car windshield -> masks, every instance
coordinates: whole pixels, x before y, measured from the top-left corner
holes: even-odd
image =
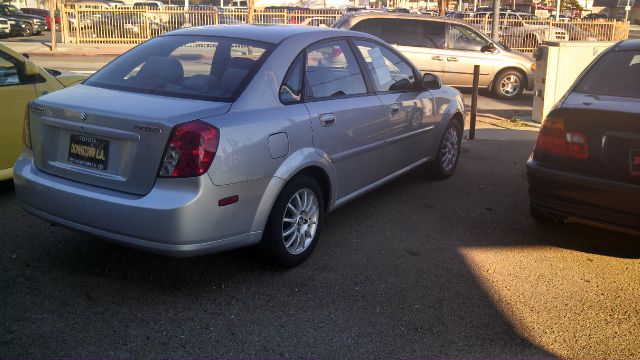
[[[231,102],[237,98],[267,56],[273,45],[242,39],[222,38],[207,36],[169,36],[155,38],[137,47],[118,58],[85,81],[85,85],[133,92],[175,97]]]
[[[8,15],[15,15],[20,14],[23,12],[15,6],[11,5],[5,7],[5,13]]]
[[[593,67],[582,77],[576,87],[575,91],[588,94],[599,95],[604,95],[633,98],[640,98],[640,51],[616,51],[607,53],[595,63]]]
[[[532,21],[539,20],[540,18],[534,15],[520,15],[521,19],[527,21]]]

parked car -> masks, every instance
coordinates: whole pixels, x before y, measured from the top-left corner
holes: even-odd
[[[408,14],[412,12],[409,9],[400,7],[386,7],[382,9],[386,12],[393,13],[403,13]]]
[[[587,15],[583,17],[583,19],[590,20],[604,20],[608,19],[608,18],[607,14],[601,13],[590,13],[592,14],[587,14]]]
[[[91,28],[93,38],[100,39],[111,39],[115,38],[136,39],[145,39],[159,35],[170,30],[167,25],[153,21],[147,18],[145,21],[145,14],[126,12],[122,13],[103,13],[100,19],[93,20]]]
[[[534,219],[542,221],[553,219],[582,222],[640,233],[640,121],[640,40],[626,40],[618,43],[598,56],[580,76],[554,110],[549,113],[540,131],[534,152],[527,163],[531,212]]]
[[[23,12],[14,5],[6,4],[0,4],[0,16],[8,20],[12,20],[20,23],[21,27],[20,31],[23,36],[39,35],[45,30],[47,26],[44,18],[40,16],[27,14]]]
[[[40,16],[45,18],[46,26],[46,30],[51,30],[51,16],[49,11],[45,9],[33,8],[21,8],[21,11],[27,14],[35,15]],[[60,17],[58,13],[56,13],[55,18],[55,20],[56,28],[59,29],[60,23]]]
[[[453,174],[458,161],[464,114],[462,95],[454,88],[442,87],[437,75],[422,74],[403,56],[374,36],[324,28],[292,26],[221,25],[177,30],[152,39],[117,58],[80,85],[39,98],[30,105],[26,125],[26,148],[15,166],[16,193],[26,210],[51,222],[142,249],[178,256],[196,255],[256,244],[266,258],[284,266],[293,266],[305,260],[317,244],[326,213],[412,169],[425,166],[431,176],[443,179]]]
[[[534,60],[528,56],[510,49],[494,41],[480,33],[468,24],[445,18],[403,14],[363,13],[342,17],[333,26],[337,28],[364,32],[377,36],[391,44],[416,64],[420,71],[433,73],[442,77],[444,84],[459,87],[472,87],[474,65],[480,65],[480,87],[492,90],[499,98],[512,99],[519,97],[524,89],[533,89],[533,79],[532,72],[535,66]]]
[[[54,70],[48,70],[40,68],[31,61],[23,56],[0,44],[0,109],[2,109],[2,121],[0,121],[0,180],[10,179],[12,175],[12,167],[23,147],[22,134],[25,111],[28,102],[43,94],[52,92],[74,84],[84,79],[86,76],[64,75]]]
[[[572,41],[599,41],[596,35],[586,30],[581,29],[579,26],[570,22],[564,23],[557,23],[556,26],[563,29],[567,32],[569,40]]]
[[[555,26],[551,27],[548,24],[536,23],[542,20],[533,14],[513,12],[501,12],[499,15],[501,20],[500,29],[501,40],[513,47],[536,48],[544,41],[564,41],[568,40],[567,32],[563,29]],[[493,14],[492,12],[476,12],[470,19],[474,27],[482,32],[486,35],[490,35],[491,31]]]
[[[171,17],[170,13],[164,12],[166,6],[160,1],[141,1],[133,3],[133,9],[145,9],[150,11],[144,14],[150,20],[157,23],[168,23]]]
[[[6,37],[10,36],[11,31],[11,27],[8,20],[3,18],[0,18],[0,37]]]

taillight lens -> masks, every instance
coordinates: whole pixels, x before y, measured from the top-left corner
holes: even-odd
[[[23,124],[23,144],[29,148],[33,148],[32,147],[30,132],[29,110],[28,105],[25,109],[24,119]]]
[[[219,130],[215,127],[201,121],[193,121],[175,127],[171,135],[163,156],[158,175],[160,177],[189,177],[198,176],[207,172],[213,161],[216,153],[219,142]]]
[[[589,151],[587,137],[582,133],[571,131],[566,131],[563,118],[553,117],[548,117],[544,122],[540,130],[536,144],[535,151],[558,155],[584,159],[589,157]]]

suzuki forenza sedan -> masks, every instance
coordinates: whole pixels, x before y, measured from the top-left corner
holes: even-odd
[[[266,258],[283,266],[295,266],[304,260],[316,246],[326,213],[408,171],[424,165],[432,176],[445,179],[456,169],[463,126],[463,101],[458,91],[441,85],[437,75],[421,75],[408,60],[374,36],[348,31],[307,27],[275,26],[221,26],[181,29],[148,41],[119,57],[80,85],[39,98],[30,104],[25,123],[25,150],[14,166],[16,190],[21,204],[29,212],[54,223],[134,247],[176,256],[196,255],[256,244]]]

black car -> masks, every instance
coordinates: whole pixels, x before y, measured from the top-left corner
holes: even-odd
[[[16,23],[20,22],[21,26],[19,30],[21,35],[25,36],[38,35],[48,28],[47,26],[45,18],[40,16],[27,14],[21,11],[20,9],[13,5],[7,4],[0,4],[0,16],[8,20],[15,21]]]
[[[527,164],[531,213],[535,220],[556,219],[583,222],[636,233],[640,233],[640,40],[626,40],[618,43],[597,57],[581,75],[569,91],[545,120],[539,134],[535,149]]]

